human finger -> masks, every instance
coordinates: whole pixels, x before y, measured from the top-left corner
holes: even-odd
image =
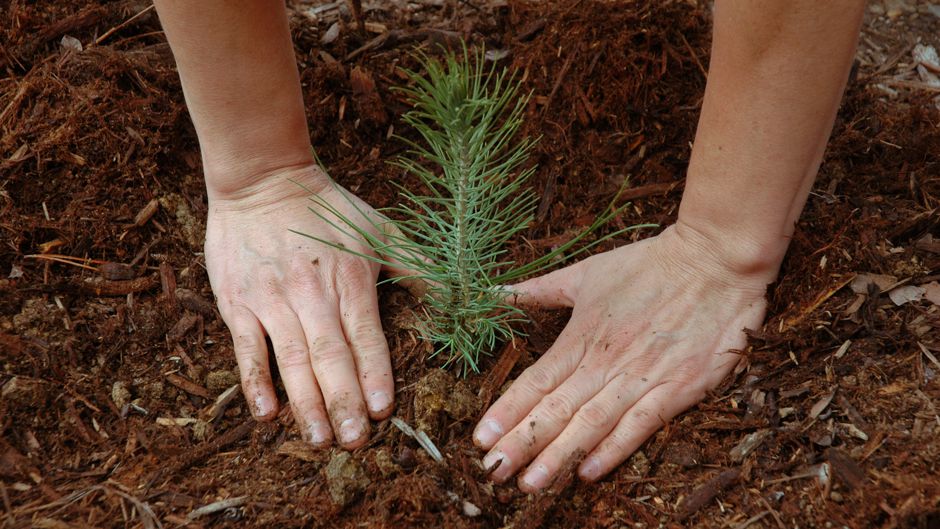
[[[369,432],[369,423],[355,361],[344,334],[336,300],[323,300],[317,302],[309,300],[296,309],[307,338],[310,361],[324,398],[330,421],[339,443],[346,449],[355,449],[366,442]]]
[[[683,396],[687,390],[672,383],[658,385],[645,394],[639,401],[626,412],[614,428],[581,463],[578,472],[581,477],[589,482],[598,480],[624,461],[652,435],[676,415],[700,399]]]
[[[392,413],[394,398],[394,383],[388,346],[381,326],[375,281],[366,273],[350,277],[340,283],[340,307],[342,327],[354,358],[360,386],[372,419],[383,419]]]
[[[577,296],[586,261],[582,261],[561,269],[507,287],[508,293],[507,298],[513,305],[536,305],[545,308],[572,307]]]
[[[520,488],[529,492],[537,491],[548,485],[570,457],[579,452],[588,453],[600,443],[616,426],[621,417],[648,391],[650,384],[626,373],[621,373],[604,386],[596,395],[578,409],[564,427],[563,431],[540,451],[535,459],[521,475],[519,481]],[[593,378],[600,378],[599,373],[593,373]]]
[[[532,409],[512,430],[500,439],[483,460],[484,466],[490,468],[499,458],[503,462],[491,473],[491,478],[498,482],[505,480],[527,464],[548,446],[554,442],[557,436],[563,432],[578,412],[591,401],[604,386],[603,378],[582,364],[582,368],[577,370],[553,391],[544,396]]]
[[[514,428],[545,396],[552,392],[573,373],[584,355],[584,341],[570,324],[563,331],[553,346],[533,365],[524,371],[510,387],[487,411],[481,419],[474,432],[474,442],[481,448],[489,450],[508,432]],[[488,455],[493,463],[501,458],[506,454],[492,453]]]
[[[239,368],[242,390],[253,416],[258,420],[266,421],[274,418],[278,410],[278,404],[272,381],[267,347],[262,326],[254,314],[246,308],[239,307],[222,310],[224,319],[233,339],[234,352]]]
[[[306,336],[295,314],[287,306],[273,306],[267,310],[261,320],[271,339],[279,369],[296,421],[304,439],[317,446],[325,446],[332,440],[332,432],[320,388],[311,365]]]

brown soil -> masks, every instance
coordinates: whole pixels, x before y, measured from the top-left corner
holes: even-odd
[[[894,81],[911,78],[910,51],[917,38],[938,48],[938,18],[916,2],[873,2],[854,74],[827,155],[778,282],[771,287],[769,321],[752,338],[747,365],[706,401],[673,421],[626,464],[596,486],[561,479],[548,494],[526,497],[512,485],[494,486],[485,480],[469,435],[482,408],[472,395],[488,400],[548,347],[568,316],[562,312],[534,314],[527,341],[486,362],[486,370],[445,396],[453,381],[441,379],[410,327],[416,302],[400,288],[382,288],[384,320],[398,380],[397,417],[426,426],[446,459],[439,465],[387,421],[377,425],[374,440],[350,456],[303,446],[288,413],[272,424],[254,424],[239,394],[214,420],[213,400],[237,380],[230,339],[216,312],[200,252],[206,205],[196,141],[185,110],[173,63],[155,16],[144,2],[5,2],[0,16],[0,229],[0,387],[0,495],[3,527],[315,526],[332,527],[819,527],[940,527],[940,348],[938,307],[925,299],[897,306],[877,288],[851,282],[856,273],[887,274],[909,286],[937,281],[940,243],[928,236],[938,233],[940,118],[933,91]],[[413,64],[409,50],[464,38],[504,51],[533,94],[526,132],[541,135],[534,186],[542,196],[537,223],[513,251],[520,260],[541,253],[590,220],[629,176],[634,204],[609,229],[638,222],[673,222],[704,85],[710,25],[707,9],[692,2],[569,0],[562,2],[473,2],[365,3],[366,34],[358,32],[343,2],[314,14],[319,4],[293,4],[292,22],[314,144],[336,179],[377,206],[388,205],[404,175],[384,162],[403,148],[389,133],[410,134],[397,119],[405,106],[389,88],[403,81],[396,67]],[[187,520],[196,508],[222,500],[224,509]],[[340,37],[325,45],[320,40],[339,19]],[[52,255],[69,256],[90,269],[51,260]],[[81,52],[60,43],[65,35],[79,40]]]

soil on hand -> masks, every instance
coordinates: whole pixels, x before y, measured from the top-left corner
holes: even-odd
[[[240,393],[230,338],[215,309],[200,249],[206,205],[198,150],[168,46],[146,1],[8,2],[0,13],[0,382],[0,495],[3,527],[369,527],[824,527],[937,527],[940,523],[940,309],[938,220],[940,128],[937,93],[911,55],[917,45],[939,47],[937,6],[911,0],[870,3],[862,43],[827,155],[777,283],[769,288],[770,311],[765,326],[752,332],[745,363],[704,402],[669,423],[626,463],[595,486],[565,475],[545,495],[525,496],[513,484],[489,484],[470,436],[474,422],[503,387],[548,348],[568,317],[564,311],[534,313],[523,340],[485,360],[482,373],[455,384],[410,326],[420,308],[406,290],[382,286],[382,312],[397,379],[397,417],[426,432],[445,457],[440,464],[388,420],[375,425],[373,440],[353,453],[314,450],[302,443],[288,411],[269,424],[255,424]],[[540,197],[537,221],[512,247],[512,258],[526,261],[549,250],[586,226],[629,178],[631,206],[605,230],[643,222],[670,224],[675,218],[705,83],[710,35],[708,2],[566,0],[558,2],[482,1],[464,2],[364,2],[362,30],[344,3],[291,2],[289,9],[313,141],[320,156],[339,182],[375,206],[388,206],[396,197],[395,183],[413,185],[401,171],[384,163],[406,147],[394,134],[413,135],[399,120],[405,104],[391,88],[404,81],[397,68],[412,66],[415,46],[430,53],[463,40],[486,45],[493,59],[517,71],[531,97],[524,132],[540,136],[533,184]]]

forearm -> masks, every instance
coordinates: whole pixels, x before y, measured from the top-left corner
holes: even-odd
[[[864,3],[857,0],[817,1],[754,1],[718,0],[715,9],[715,25],[708,81],[676,229],[694,230],[716,243],[731,265],[745,272],[768,272],[775,275],[816,174],[829,137],[854,54]]]
[[[283,0],[255,0],[248,2],[233,2],[225,0],[157,0],[155,4],[176,60],[186,101],[199,139],[209,198],[236,196],[255,185],[263,175],[289,168],[307,165],[313,162],[298,74]]]

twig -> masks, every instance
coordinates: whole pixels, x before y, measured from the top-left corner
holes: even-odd
[[[194,510],[187,515],[187,520],[194,520],[198,518],[231,508],[238,507],[246,503],[248,499],[248,496],[240,496],[214,502]]]
[[[679,36],[686,47],[690,53],[696,65],[697,65],[703,76],[707,79],[707,72],[694,50],[684,35],[680,31]]]
[[[99,45],[106,39],[113,34],[150,11],[156,7],[152,4],[118,25],[107,31],[94,41],[93,45]]]
[[[361,32],[365,33],[365,27],[363,18],[361,0],[348,0],[359,30]]]
[[[542,109],[542,114],[545,115],[548,110],[562,83],[567,75],[574,58],[574,54],[570,54],[563,65],[561,70],[545,103]]]
[[[57,254],[33,254],[24,256],[26,258],[44,260],[56,262],[98,272],[98,268],[82,263],[88,263],[103,264],[105,261],[70,256]]]
[[[765,511],[757,515],[751,517],[735,527],[735,529],[744,529],[746,528],[767,516],[769,513],[769,511]]]

